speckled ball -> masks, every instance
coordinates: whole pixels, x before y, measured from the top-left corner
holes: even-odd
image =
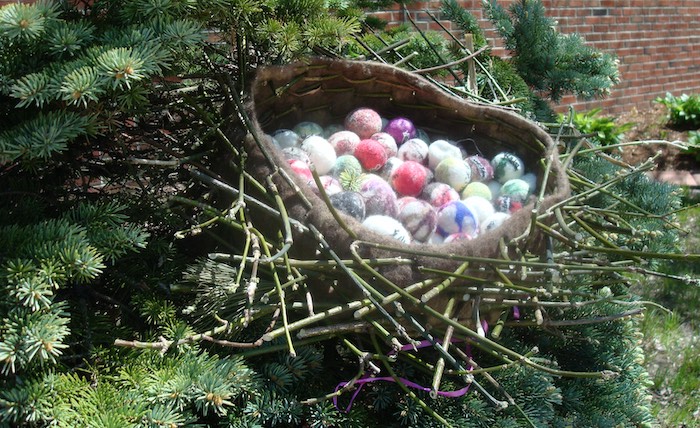
[[[431,169],[435,170],[441,161],[449,157],[462,159],[461,151],[459,147],[447,141],[448,140],[438,139],[429,144],[428,159],[428,164]]]
[[[335,177],[340,177],[343,173],[360,174],[362,171],[362,167],[359,161],[353,155],[349,155],[345,154],[337,157],[333,167],[329,174]]]
[[[510,214],[502,212],[496,212],[489,217],[483,222],[481,223],[480,228],[481,234],[495,229],[500,226],[510,218]]]
[[[375,173],[385,180],[389,182],[391,181],[391,176],[396,169],[405,162],[397,157],[390,157],[382,168]]]
[[[410,119],[403,117],[397,117],[388,121],[388,123],[384,126],[383,131],[391,135],[399,146],[411,139],[416,137],[416,129],[413,123]]]
[[[368,139],[374,134],[382,131],[382,117],[374,110],[369,108],[361,107],[350,112],[346,117],[344,123],[346,129],[355,133],[362,139]]]
[[[293,131],[298,134],[302,141],[306,138],[312,136],[323,136],[324,130],[322,126],[317,123],[309,121],[303,121],[294,126]]]
[[[329,196],[330,201],[332,206],[338,210],[360,221],[364,220],[366,213],[366,211],[364,199],[360,193],[352,191],[343,191]]]
[[[282,153],[283,157],[287,160],[299,160],[307,164],[311,163],[309,156],[306,152],[299,147],[288,147],[284,149],[283,148]]]
[[[359,142],[354,152],[354,156],[358,159],[365,170],[373,172],[378,170],[386,164],[388,158],[383,146],[377,141],[370,139],[364,139]]]
[[[393,238],[402,243],[406,244],[411,242],[411,238],[410,234],[398,220],[392,217],[383,215],[369,215],[362,223],[366,228],[381,235]]]
[[[469,164],[472,170],[472,180],[482,182],[486,182],[492,180],[494,175],[494,171],[491,162],[487,159],[481,156],[473,155],[466,158],[467,163]]]
[[[336,152],[336,156],[341,156],[347,154],[353,154],[356,147],[359,143],[361,139],[356,133],[345,130],[336,132],[329,137],[328,136],[328,141],[333,147]]]
[[[444,238],[454,233],[467,233],[476,236],[478,233],[479,227],[477,215],[463,202],[461,200],[450,202],[439,208],[437,214],[437,230]]]
[[[422,192],[421,198],[427,201],[436,208],[438,208],[447,203],[453,201],[460,200],[460,194],[447,183],[434,182],[427,185]]]
[[[327,175],[334,165],[336,160],[336,153],[331,144],[324,138],[320,136],[314,135],[303,140],[301,147],[309,156],[311,163],[315,168],[318,175]]]
[[[380,177],[374,174],[367,174],[362,180],[360,186],[360,192],[365,201],[366,211],[366,215],[387,215],[395,218],[398,213],[397,198],[396,194],[389,184]]]
[[[405,196],[416,196],[420,195],[430,178],[428,171],[422,164],[412,161],[405,161],[391,174],[391,184],[394,190],[399,194]]]
[[[470,196],[462,200],[466,206],[467,205],[473,213],[475,213],[480,224],[484,221],[494,213],[495,213],[495,209],[492,203],[488,200],[482,197],[478,196]]]
[[[508,196],[502,195],[495,199],[494,206],[496,211],[500,212],[509,213],[513,213],[519,210],[523,207],[523,203]]]
[[[423,200],[409,197],[399,199],[398,203],[399,207],[398,219],[412,236],[415,241],[422,242],[426,242],[436,229],[437,223],[437,212],[431,204]],[[406,202],[401,200],[406,198]]]
[[[481,182],[473,181],[464,188],[461,193],[461,198],[465,199],[472,196],[478,196],[490,201],[492,200],[492,195],[489,186]]]
[[[525,181],[521,179],[512,179],[505,182],[502,186],[500,192],[500,196],[506,196],[512,199],[520,202],[524,202],[530,194],[530,188],[529,184]]]
[[[502,183],[504,183],[509,180],[519,178],[524,174],[524,163],[519,157],[512,153],[508,152],[501,152],[494,156],[494,158],[490,161],[494,171],[494,179]]]
[[[370,138],[380,143],[384,148],[387,154],[387,158],[396,157],[398,150],[398,146],[395,139],[389,134],[385,132],[380,132],[372,135]]]
[[[273,144],[274,144],[281,149],[298,146],[301,141],[300,137],[297,133],[292,130],[288,129],[277,129],[272,135],[273,140]]]
[[[435,170],[435,180],[439,182],[447,183],[458,192],[461,192],[471,180],[471,168],[462,158],[447,158],[440,162]]]
[[[415,138],[412,138],[400,145],[396,156],[405,161],[414,161],[423,164],[427,164],[428,152],[428,144],[423,140]]]

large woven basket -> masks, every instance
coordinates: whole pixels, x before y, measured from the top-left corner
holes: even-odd
[[[403,116],[411,118],[417,126],[437,135],[467,142],[464,148],[472,155],[476,149],[487,158],[505,150],[517,153],[537,176],[540,190],[544,185],[544,199],[533,197],[525,207],[514,214],[507,223],[472,240],[439,245],[405,244],[367,230],[354,218],[343,216],[344,222],[357,234],[357,239],[395,247],[396,251],[361,245],[360,251],[364,257],[401,257],[415,259],[413,266],[400,265],[383,268],[382,273],[399,285],[407,285],[425,279],[418,266],[452,271],[460,262],[444,255],[451,254],[488,258],[503,257],[503,243],[507,244],[517,237],[527,237],[518,241],[528,246],[519,250],[540,251],[543,240],[538,228],[532,227],[533,210],[540,214],[569,195],[570,189],[567,177],[558,159],[555,145],[548,133],[532,122],[507,109],[471,103],[449,94],[421,76],[392,66],[374,62],[314,58],[282,66],[270,66],[259,69],[252,80],[251,99],[247,106],[254,128],[246,140],[249,172],[260,180],[272,175],[290,216],[306,224],[313,224],[340,257],[348,257],[353,238],[340,227],[321,198],[308,185],[298,182],[304,196],[312,205],[307,207],[291,186],[278,174],[274,174],[276,168],[285,169],[291,177],[295,176],[282,156],[272,144],[269,134],[280,128],[290,128],[302,121],[312,121],[325,125],[342,123],[347,113],[358,107],[371,107],[386,117]],[[317,242],[305,247],[304,241],[314,241],[300,236],[294,246],[294,251],[306,252],[307,257],[318,249]],[[258,144],[262,144],[269,157],[264,156]]]

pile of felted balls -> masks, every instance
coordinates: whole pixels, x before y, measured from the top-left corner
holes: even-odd
[[[406,243],[425,243],[438,244],[473,238],[504,223],[514,211],[520,209],[537,184],[535,174],[525,172],[523,161],[514,153],[500,152],[490,159],[474,154],[470,155],[455,142],[443,139],[431,140],[425,131],[416,128],[410,118],[398,117],[387,120],[371,108],[361,107],[347,114],[343,125],[332,125],[324,128],[317,123],[307,121],[299,123],[291,129],[277,129],[271,136],[273,144],[279,148],[292,169],[302,181],[319,192],[310,169],[314,167],[334,209],[354,217],[370,230]]]

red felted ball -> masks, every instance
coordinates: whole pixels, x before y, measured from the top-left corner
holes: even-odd
[[[426,185],[429,178],[429,171],[420,163],[413,161],[406,161],[399,166],[392,174],[391,179],[392,186],[396,192],[402,195],[409,196],[416,196],[420,195]]]
[[[359,142],[355,149],[354,155],[359,161],[363,168],[368,171],[376,171],[386,164],[387,160],[387,154],[383,145],[376,141],[371,139],[364,139]]]

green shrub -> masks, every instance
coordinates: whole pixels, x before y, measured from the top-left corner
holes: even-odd
[[[600,116],[601,110],[599,107],[582,113],[575,113],[571,119],[574,126],[583,134],[587,136],[589,140],[596,142],[602,146],[616,145],[622,142],[625,132],[634,127],[633,123],[616,124],[614,117]],[[561,115],[560,122],[568,121],[569,117]]]
[[[671,126],[687,129],[695,129],[700,128],[700,95],[693,95],[683,94],[679,96],[675,96],[668,92],[664,98],[659,97],[655,99],[655,102],[663,105],[668,108],[668,121]]]

